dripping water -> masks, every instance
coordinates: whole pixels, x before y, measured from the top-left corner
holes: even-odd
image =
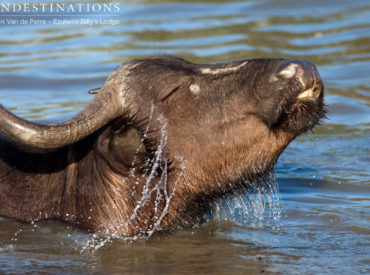
[[[169,193],[167,173],[168,169],[168,161],[164,154],[164,149],[167,143],[167,119],[163,116],[159,115],[156,119],[160,124],[161,126],[160,130],[161,136],[159,144],[155,151],[154,157],[151,163],[151,169],[144,185],[140,198],[137,202],[135,207],[131,215],[127,221],[122,221],[118,226],[116,225],[105,232],[91,234],[87,239],[77,241],[80,245],[80,252],[83,253],[88,252],[92,253],[116,239],[121,239],[128,241],[143,239],[146,240],[152,236],[156,231],[160,230],[160,226],[161,222],[166,215],[172,198],[176,190],[177,182],[174,182],[173,187]],[[153,211],[154,221],[147,221],[152,223],[147,228],[140,231],[140,233],[132,237],[126,237],[122,236],[122,229],[127,228],[137,217],[138,211],[149,203],[153,197],[153,193],[155,197]],[[145,139],[153,119],[153,113],[154,107],[152,103],[151,113],[149,117],[149,123],[143,135],[143,139]],[[184,167],[181,163],[181,159],[178,159],[181,168],[177,179],[181,178]],[[161,171],[160,179],[157,184],[152,182],[158,178],[157,171]],[[135,178],[135,171],[130,171],[130,177]],[[164,207],[162,208],[158,207],[164,203]],[[136,150],[139,152],[140,148]],[[133,168],[135,163],[132,164]]]
[[[207,221],[214,220],[227,221],[243,225],[254,228],[262,228],[268,226],[278,230],[279,226],[279,221],[281,217],[281,210],[279,200],[279,196],[278,183],[275,177],[275,170],[265,179],[259,179],[253,182],[247,181],[243,183],[243,188],[235,193],[231,196],[226,196],[214,202],[211,206],[205,217]]]
[[[149,118],[149,122],[143,134],[143,140],[147,137],[151,124],[155,120],[161,125],[160,130],[160,141],[155,151],[153,161],[151,159],[149,175],[146,180],[140,198],[137,202],[135,207],[131,215],[127,221],[121,221],[108,229],[104,232],[93,233],[89,234],[80,234],[78,230],[68,227],[68,232],[67,236],[75,246],[76,252],[83,254],[89,254],[94,253],[106,245],[118,239],[126,241],[141,240],[148,240],[156,231],[160,230],[161,222],[166,215],[172,198],[176,190],[177,180],[169,192],[168,185],[168,160],[164,155],[164,150],[167,143],[167,119],[163,116],[159,115],[157,118],[153,118],[154,106],[152,103],[151,112]],[[138,211],[149,203],[154,196],[154,200],[153,215],[155,218],[145,231],[144,228],[138,235],[131,237],[125,237],[121,235],[124,229],[137,218]],[[2,249],[14,249],[18,238],[23,233],[23,226],[21,226],[14,234],[10,244],[6,244]],[[179,164],[180,170],[179,174],[177,178],[180,179],[184,170],[183,160],[180,158],[176,158]],[[137,177],[135,171],[135,158],[129,176],[133,178]],[[36,231],[39,229],[37,224],[39,219],[31,222],[32,231]],[[155,181],[159,177],[160,179],[156,184]],[[137,154],[141,148],[137,148]],[[159,176],[158,171],[162,171]],[[162,207],[158,206],[165,205]]]

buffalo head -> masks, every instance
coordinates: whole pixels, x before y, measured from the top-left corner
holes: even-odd
[[[73,118],[59,124],[45,125],[36,124],[17,117],[1,106],[0,111],[0,129],[6,139],[3,143],[11,149],[4,150],[0,167],[0,215],[26,220],[57,218],[93,231],[102,231],[129,236],[141,236],[157,230],[171,230],[201,222],[212,201],[268,174],[285,148],[295,137],[314,127],[325,114],[323,100],[323,84],[315,66],[307,61],[278,59],[256,59],[209,65],[194,64],[179,58],[168,56],[161,56],[129,62],[116,69],[107,79],[102,88],[93,91],[96,95],[87,107]]]

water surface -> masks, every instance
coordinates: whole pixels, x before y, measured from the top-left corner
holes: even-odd
[[[21,117],[38,121],[63,120],[81,110],[92,98],[86,91],[100,86],[111,71],[125,61],[154,54],[174,54],[195,62],[218,62],[257,57],[277,57],[306,59],[316,64],[325,84],[327,102],[330,114],[322,126],[300,137],[289,146],[280,158],[275,171],[281,195],[270,204],[256,198],[242,214],[234,203],[235,212],[229,211],[229,218],[216,218],[196,228],[177,232],[171,235],[155,235],[150,240],[130,242],[116,239],[99,238],[57,222],[39,222],[31,225],[0,217],[0,273],[8,274],[35,273],[145,273],[230,273],[257,274],[261,273],[300,274],[370,274],[369,208],[370,204],[370,37],[370,4],[366,1],[289,1],[211,1],[120,1],[120,12],[110,17],[121,22],[117,25],[58,25],[54,24],[0,25],[0,102]],[[72,19],[76,17],[65,15],[60,19]]]

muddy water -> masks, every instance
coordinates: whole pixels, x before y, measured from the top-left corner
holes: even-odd
[[[315,63],[324,80],[330,115],[323,125],[293,142],[281,157],[276,169],[276,176],[280,191],[264,198],[257,193],[243,206],[243,200],[230,198],[218,204],[219,214],[198,228],[180,231],[172,235],[154,236],[149,240],[131,242],[94,236],[55,222],[39,222],[31,225],[0,217],[0,273],[8,274],[35,273],[96,273],[100,274],[145,273],[195,273],[226,274],[230,273],[255,274],[261,273],[300,274],[370,274],[369,202],[370,198],[370,37],[370,4],[366,1],[213,1],[121,1],[119,12],[103,19],[120,20],[118,25],[99,24],[95,25],[82,24],[68,25],[52,24],[0,24],[0,102],[22,117],[35,120],[62,120],[82,109],[92,98],[86,91],[100,86],[108,74],[122,62],[147,55],[167,53],[179,55],[195,62],[214,62],[257,57],[279,57],[307,59]],[[102,19],[98,15],[89,17],[51,14],[51,18],[66,19]]]

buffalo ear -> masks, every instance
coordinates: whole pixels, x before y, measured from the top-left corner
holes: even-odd
[[[147,154],[145,146],[139,130],[132,126],[128,126],[113,133],[113,137],[110,143],[110,151],[117,161],[125,165],[130,167],[139,165],[140,166],[144,164],[147,158]]]

